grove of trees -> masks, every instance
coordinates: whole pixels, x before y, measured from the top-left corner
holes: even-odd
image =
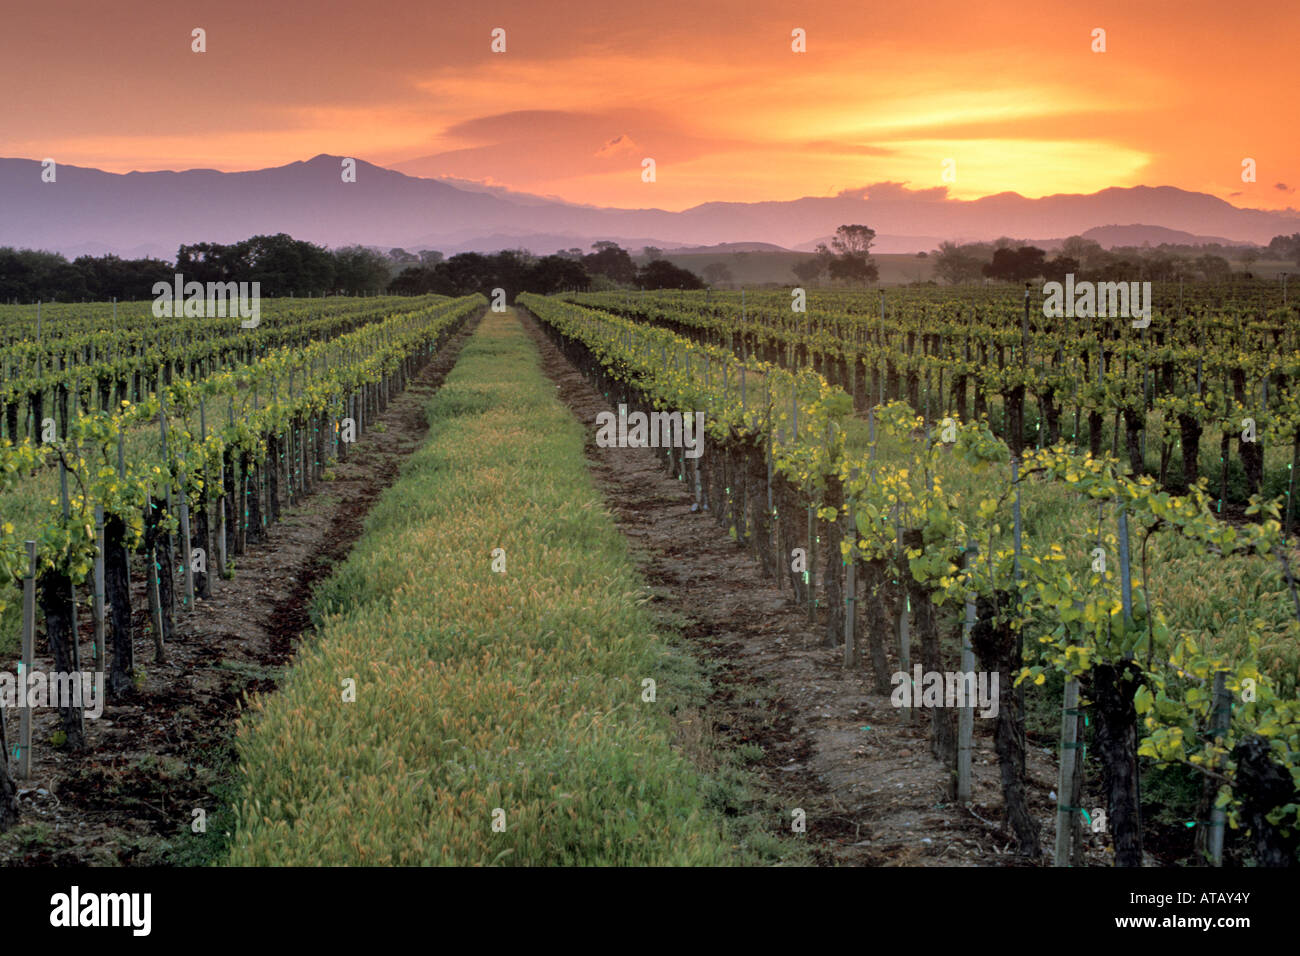
[[[272,296],[374,293],[387,287],[392,273],[389,257],[357,245],[331,250],[282,234],[271,236],[255,236],[233,244],[201,243],[180,246],[175,263],[153,258],[123,259],[115,255],[81,256],[70,262],[62,254],[0,247],[0,301],[142,300],[152,298],[153,285],[160,281],[171,282],[177,271],[194,281],[258,281],[263,295]]]
[[[591,276],[581,263],[562,255],[552,255],[539,258],[524,250],[506,250],[494,254],[462,253],[426,266],[414,266],[406,269],[389,283],[388,291],[395,294],[420,294],[429,293],[458,296],[479,292],[487,293],[496,288],[505,289],[508,300],[525,291],[549,294],[568,289],[586,290],[591,284]]]
[[[878,265],[870,256],[870,248],[876,234],[874,230],[862,224],[839,225],[829,247],[824,243],[817,245],[815,252],[815,257],[793,265],[792,272],[805,284],[816,283],[824,273],[833,281],[848,285],[863,285],[879,279]]]
[[[1078,278],[1097,281],[1168,280],[1221,280],[1232,274],[1231,256],[1249,269],[1265,253],[1274,260],[1300,256],[1300,234],[1276,237],[1265,250],[1249,247],[1196,246],[1114,247],[1107,250],[1098,243],[1075,235],[1064,240],[1052,259],[1044,249],[1005,238],[989,243],[942,242],[932,255],[938,280],[952,285],[989,279],[1019,283],[1039,279],[1059,281],[1069,272]]]

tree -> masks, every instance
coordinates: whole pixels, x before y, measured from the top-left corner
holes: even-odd
[[[526,290],[546,295],[569,289],[585,290],[590,287],[591,278],[581,263],[559,254],[541,258],[532,267],[526,277]]]
[[[82,276],[87,298],[98,301],[105,301],[112,298],[126,300],[151,298],[153,285],[160,281],[171,283],[176,270],[170,263],[155,259],[124,260],[114,255],[106,255],[101,257],[81,256],[72,263]]]
[[[841,225],[837,230],[831,244],[835,252],[842,256],[857,256],[865,259],[869,257],[869,251],[876,234],[874,230],[863,225]]]
[[[1176,278],[1178,260],[1166,252],[1158,251],[1149,255],[1146,259],[1146,277],[1154,281],[1167,281]]]
[[[1231,267],[1228,261],[1222,257],[1209,254],[1205,254],[1193,260],[1192,265],[1206,280],[1211,281],[1221,280],[1231,274]]]
[[[659,259],[651,262],[641,269],[637,277],[637,283],[642,289],[701,289],[705,287],[704,282],[693,272],[676,266],[666,260]]]
[[[997,248],[994,253],[992,262],[982,267],[982,273],[988,277],[1021,283],[1044,274],[1045,251],[1036,247],[1022,246],[1014,250],[1008,247]]]
[[[238,243],[226,245],[206,242],[180,246],[176,257],[176,271],[181,273],[189,280],[202,282],[233,281],[247,265],[243,251]]]
[[[653,261],[662,258],[662,254],[663,250],[657,247],[649,246],[645,246],[642,250],[642,255],[649,261]]]
[[[825,243],[819,243],[815,249],[815,253],[820,264],[822,272],[829,272],[830,264],[835,260],[835,253],[828,248]]]
[[[484,277],[484,293],[489,295],[492,288],[504,288],[509,301],[513,301],[518,294],[528,288],[537,260],[528,250],[518,249],[516,250],[502,250],[495,255],[486,257],[486,265],[491,275]]]
[[[944,241],[934,253],[934,272],[941,280],[953,285],[979,279],[984,261],[981,257],[971,252],[969,247],[950,241]]]
[[[444,255],[441,251],[435,250],[424,250],[419,255],[421,265],[427,267],[435,265],[439,262],[443,261]]]
[[[820,258],[811,258],[798,263],[791,267],[797,278],[805,285],[814,284],[826,270],[826,263]]]
[[[629,254],[614,242],[601,241],[592,245],[595,252],[584,257],[582,261],[588,273],[592,275],[603,275],[617,282],[631,284],[637,280],[637,268]]]
[[[704,267],[703,272],[704,279],[711,285],[716,285],[726,282],[730,282],[734,279],[731,270],[725,263],[715,262]]]
[[[273,236],[255,236],[238,244],[242,260],[246,265],[246,274],[230,277],[238,281],[260,281],[262,295],[286,296],[291,293],[302,295],[311,292],[321,295],[332,287],[334,276],[334,260],[326,249],[308,242],[294,239],[286,233],[280,233]]]
[[[441,294],[462,295],[478,292],[486,293],[500,284],[499,274],[492,257],[474,252],[466,252],[454,256],[435,267],[435,275],[442,276],[450,285],[443,285],[432,290]]]
[[[302,295],[312,292],[322,294],[334,286],[335,261],[330,252],[322,247],[281,234],[259,235],[231,245],[204,243],[179,247],[176,271],[182,273],[188,281],[213,282],[243,281],[260,282],[263,296],[287,296],[291,293]]]
[[[1077,260],[1067,256],[1059,255],[1055,258],[1044,264],[1042,274],[1046,280],[1052,281],[1063,282],[1068,274],[1079,275],[1080,265]]]
[[[878,277],[877,265],[870,259],[869,250],[876,231],[862,225],[840,225],[831,241],[834,253],[823,244],[818,245],[816,251],[832,280],[840,280],[849,283],[875,281]]]
[[[390,260],[384,255],[359,245],[354,245],[334,250],[334,281],[332,291],[347,295],[356,295],[369,291],[387,288],[390,280]]]
[[[390,281],[386,289],[390,294],[401,295],[418,295],[432,292],[436,281],[435,270],[431,268],[411,267],[405,269]]]
[[[428,267],[411,267],[404,270],[389,284],[389,291],[395,294],[413,295],[430,293],[457,296],[479,292],[487,295],[497,287],[505,290],[508,301],[512,301],[520,292],[529,291],[541,294],[550,294],[568,289],[586,290],[591,284],[591,277],[579,262],[559,255],[537,258],[526,250],[505,250],[494,254],[462,253]]]
[[[863,283],[872,282],[878,280],[878,269],[875,262],[864,255],[846,254],[838,257],[830,264],[829,273],[832,280],[839,280],[848,283]]]
[[[1243,264],[1246,270],[1251,270],[1260,257],[1260,249],[1252,245],[1244,248],[1240,255],[1240,260]]]
[[[1288,236],[1282,235],[1275,236],[1270,242],[1268,248],[1271,258],[1294,261],[1300,266],[1300,232]]]
[[[73,301],[90,297],[90,293],[86,283],[84,274],[73,264],[63,261],[55,265],[47,280],[52,287],[51,299],[56,294],[61,294],[66,300]]]
[[[1097,260],[1104,255],[1105,251],[1097,241],[1077,236],[1071,236],[1064,240],[1057,256],[1067,257],[1077,260],[1085,270],[1092,270],[1095,266]]]

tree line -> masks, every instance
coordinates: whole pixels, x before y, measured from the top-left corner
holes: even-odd
[[[200,243],[179,246],[175,262],[152,258],[126,259],[113,255],[78,257],[70,261],[59,253],[0,247],[0,302],[71,301],[142,300],[152,298],[155,282],[171,283],[178,272],[191,282],[239,281],[260,282],[262,294],[271,296],[373,293],[388,286],[394,270],[389,256],[358,246],[330,250],[281,234],[255,236],[232,244]]]
[[[523,249],[486,254],[469,252],[446,258],[438,250],[413,253],[397,247],[385,253],[357,245],[332,250],[282,234],[256,236],[231,244],[205,242],[179,246],[175,262],[152,258],[126,259],[114,255],[82,256],[70,261],[60,253],[0,247],[0,301],[140,300],[152,298],[155,282],[171,283],[178,271],[190,282],[258,281],[265,296],[301,296],[434,293],[455,296],[504,288],[510,300],[524,290],[541,294],[594,288],[699,289],[706,286],[698,275],[657,257],[638,267],[627,252],[611,241],[596,242],[588,255],[576,248],[540,258]]]
[[[1095,241],[1075,235],[1066,239],[1052,258],[1041,248],[1004,238],[992,243],[968,243],[944,242],[932,253],[936,277],[952,285],[989,279],[1018,282],[1035,280],[1060,281],[1069,273],[1078,279],[1097,281],[1128,281],[1136,279],[1158,281],[1179,279],[1217,281],[1233,273],[1230,259],[1211,250],[1224,251],[1250,268],[1264,250],[1272,258],[1295,261],[1300,265],[1300,232],[1292,236],[1276,236],[1265,250],[1253,246],[1229,249],[1217,246],[1114,247],[1108,250]]]
[[[389,291],[401,294],[432,293],[457,296],[501,287],[511,301],[523,291],[546,295],[562,291],[621,288],[666,289],[703,289],[707,284],[695,273],[657,257],[659,250],[648,248],[649,261],[638,267],[629,253],[612,241],[599,241],[592,245],[593,252],[586,254],[575,248],[538,258],[526,250],[505,250],[494,254],[462,253],[430,266],[407,268],[393,280]]]
[[[176,271],[196,282],[257,281],[265,296],[300,296],[434,293],[454,296],[503,288],[511,300],[523,291],[547,294],[565,290],[652,289],[699,289],[731,280],[729,268],[717,262],[706,266],[703,277],[663,259],[661,250],[646,246],[641,266],[614,241],[597,241],[587,254],[576,247],[541,257],[521,248],[488,254],[468,252],[446,258],[440,251],[377,250],[357,245],[332,250],[282,234],[254,236],[236,243],[198,243],[180,246],[174,262],[152,258],[126,259],[113,255],[78,257],[70,261],[59,253],[0,247],[0,302],[139,300],[152,298],[155,282],[171,282]],[[1249,267],[1262,254],[1300,264],[1300,234],[1275,237],[1268,246],[1226,250],[1216,247],[1103,248],[1097,241],[1070,236],[1051,259],[1044,249],[1004,238],[991,243],[944,242],[932,253],[936,278],[952,285],[989,279],[1018,282],[1034,280],[1061,281],[1068,272],[1083,280],[1110,281],[1226,278],[1233,269],[1227,258],[1210,250],[1223,250]],[[863,224],[841,225],[830,242],[818,245],[814,256],[793,266],[794,275],[807,286],[826,278],[845,286],[878,282],[879,270],[869,251],[877,233]]]

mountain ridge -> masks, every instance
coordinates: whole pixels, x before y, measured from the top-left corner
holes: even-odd
[[[1214,241],[1267,243],[1274,235],[1300,232],[1300,212],[1239,208],[1219,198],[1170,186],[1109,187],[1092,194],[1064,193],[1034,199],[1009,191],[972,200],[951,199],[934,189],[914,190],[897,183],[880,183],[834,196],[753,202],[710,201],[679,211],[586,206],[482,184],[471,187],[411,175],[356,159],[357,182],[341,181],[342,157],[323,152],[309,159],[263,169],[227,172],[208,169],[108,172],[90,167],[57,165],[55,183],[42,182],[40,161],[0,157],[0,245],[67,251],[95,248],[172,258],[181,243],[236,241],[258,233],[282,233],[332,247],[357,243],[372,246],[486,251],[523,245],[534,236],[539,254],[608,238],[667,248],[762,243],[795,250],[847,223],[865,223],[889,238],[893,252],[932,249],[940,236],[969,241],[1004,236],[1075,235],[1125,222]]]

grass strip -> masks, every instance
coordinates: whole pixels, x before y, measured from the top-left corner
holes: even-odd
[[[758,855],[777,853],[769,836],[757,855],[723,818],[729,785],[708,777],[674,745],[673,699],[698,695],[699,674],[671,648],[646,605],[647,593],[586,469],[582,428],[557,400],[532,345],[514,316],[488,314],[428,409],[432,434],[371,512],[362,540],[315,596],[318,633],[307,640],[278,692],[255,700],[237,731],[242,783],[229,862],[236,865],[692,865],[755,861]],[[656,703],[642,700],[645,678],[656,680]],[[492,571],[495,548],[504,548],[506,571]],[[344,700],[348,680],[355,681],[355,703]]]

